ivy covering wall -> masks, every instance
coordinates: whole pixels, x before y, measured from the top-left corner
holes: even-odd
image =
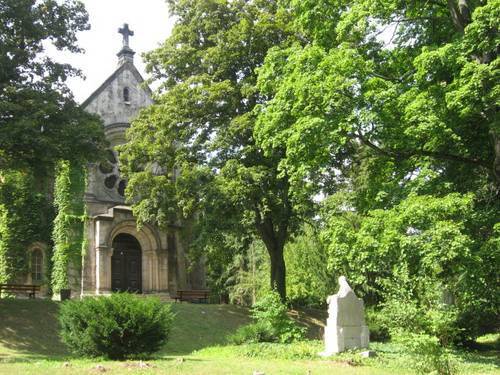
[[[54,203],[57,213],[54,222],[52,237],[54,248],[52,259],[52,291],[56,293],[63,289],[71,288],[70,269],[80,273],[81,269],[81,261],[82,247],[84,243],[85,208],[83,199],[83,195],[85,190],[85,169],[82,165],[72,164],[66,161],[61,161],[58,166],[56,176],[54,196]]]
[[[47,179],[36,178],[31,170],[25,171],[8,171],[0,174],[0,283],[12,282],[26,275],[28,271],[29,261],[27,248],[32,243],[38,241],[48,244],[50,243],[50,231],[53,214],[47,189],[48,184]]]

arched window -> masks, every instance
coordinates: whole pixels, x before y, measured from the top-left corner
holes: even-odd
[[[123,90],[123,99],[125,103],[126,101],[126,103],[130,102],[130,97],[129,88],[127,87],[126,86]]]
[[[39,249],[34,249],[31,253],[31,274],[32,280],[33,282],[42,280],[43,257],[42,251]]]

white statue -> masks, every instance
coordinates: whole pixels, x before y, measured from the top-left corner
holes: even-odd
[[[329,356],[333,354],[341,352],[347,349],[360,348],[367,348],[369,341],[369,331],[364,319],[364,305],[362,299],[357,297],[344,276],[339,277],[339,289],[338,293],[327,298],[329,316],[327,320],[327,325],[325,328],[325,351],[319,354],[323,356]]]

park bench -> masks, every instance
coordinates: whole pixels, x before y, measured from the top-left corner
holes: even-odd
[[[0,297],[2,294],[2,292],[13,293],[17,294],[18,293],[25,293],[27,294],[29,298],[35,298],[37,292],[41,291],[40,290],[40,286],[38,285],[33,285],[11,284],[0,284]]]
[[[209,291],[207,290],[178,290],[176,295],[174,298],[176,302],[178,301],[180,302],[185,301],[203,303],[208,303]]]

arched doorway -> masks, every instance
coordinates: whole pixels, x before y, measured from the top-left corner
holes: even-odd
[[[112,286],[112,291],[125,292],[123,291],[142,293],[142,275],[141,248],[139,243],[135,237],[129,234],[121,233],[115,237],[112,244],[113,250],[113,254],[111,260]]]

